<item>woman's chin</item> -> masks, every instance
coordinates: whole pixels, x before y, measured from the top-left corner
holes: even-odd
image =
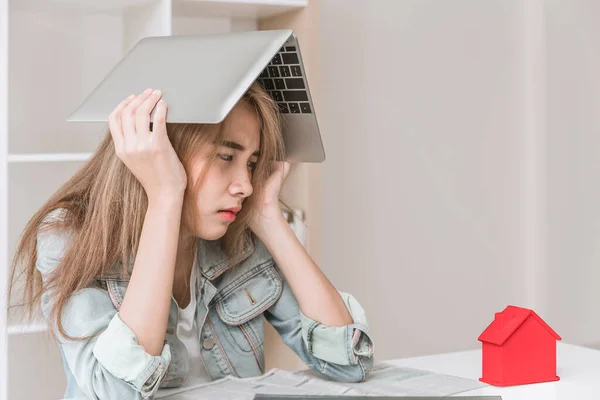
[[[228,226],[222,226],[218,227],[211,227],[202,231],[199,236],[201,239],[208,240],[217,240],[222,238],[226,234]]]

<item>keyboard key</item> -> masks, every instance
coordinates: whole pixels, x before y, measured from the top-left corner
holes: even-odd
[[[300,109],[298,103],[289,103],[289,108],[292,114],[293,113],[300,113]]]
[[[289,111],[288,107],[286,103],[278,103],[279,108],[281,113],[289,113]]]
[[[286,81],[286,85],[288,89],[305,89],[304,79],[300,78],[289,78],[284,81]]]
[[[307,114],[311,113],[310,103],[300,103],[300,106],[302,113],[307,113]]]
[[[306,92],[304,91],[283,91],[284,99],[287,101],[308,101],[308,97]]]
[[[284,77],[290,77],[291,75],[290,67],[288,66],[280,66],[279,68],[281,76]]]
[[[270,77],[277,77],[281,76],[279,74],[278,67],[276,66],[269,66],[268,68]]]
[[[287,89],[286,88],[286,87],[283,79],[274,79],[275,84],[275,88],[281,90]]]
[[[275,86],[272,79],[271,79],[265,78],[267,79],[263,79],[264,85],[264,86],[267,90],[271,90],[275,89]]]
[[[283,97],[281,91],[271,91],[272,96],[277,102],[281,102],[283,101]]]
[[[262,78],[266,78],[264,77],[268,78],[269,76],[268,71],[266,68],[261,72],[260,77]]]
[[[288,46],[284,49],[286,49],[286,51],[294,51],[294,52],[296,51],[296,47],[294,46]]]
[[[292,76],[296,76],[300,77],[302,76],[302,72],[300,66],[298,65],[293,65],[295,66],[291,66],[291,68]]]
[[[273,65],[278,65],[282,64],[282,62],[280,54],[276,54],[273,59],[272,62]]]
[[[286,64],[299,64],[299,59],[297,53],[283,53],[282,55],[283,63]]]
[[[283,46],[280,50],[280,52],[284,52],[285,51]]]

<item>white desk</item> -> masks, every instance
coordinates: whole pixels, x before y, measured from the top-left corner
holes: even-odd
[[[558,342],[557,347],[557,373],[560,378],[560,381],[537,384],[508,387],[496,387],[488,385],[478,389],[460,393],[455,396],[494,395],[501,396],[503,400],[600,400],[600,351]],[[479,379],[481,375],[481,350],[460,352],[385,361],[387,363],[471,379]]]
[[[488,385],[482,388],[461,393],[455,396],[480,395],[499,395],[505,400],[600,400],[600,351],[557,342],[557,374],[561,380],[554,382],[508,387],[496,387]],[[394,360],[388,363],[396,365],[415,368],[472,379],[480,379],[482,363],[480,350],[468,351]]]

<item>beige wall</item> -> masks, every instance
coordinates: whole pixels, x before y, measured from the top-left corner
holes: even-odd
[[[556,329],[565,341],[600,346],[600,222],[599,210],[600,198],[600,26],[600,5],[597,1],[581,0],[573,1],[547,0],[547,37],[548,47],[546,52],[547,88],[547,155],[548,175],[547,194],[548,212],[547,301],[550,318],[555,321]]]
[[[328,160],[322,167],[322,267],[340,290],[352,292],[367,310],[380,359],[473,348],[478,345],[477,338],[496,312],[508,304],[522,305],[525,298],[521,214],[522,138],[524,131],[521,40],[523,29],[520,0],[457,0],[450,2],[430,0],[399,1],[325,0],[321,6],[321,117]]]
[[[6,195],[8,170],[6,159],[6,155],[8,151],[8,103],[8,61],[5,55],[0,62],[0,193],[0,221],[5,221],[8,217],[8,196]],[[6,309],[8,305],[8,301],[3,294],[6,293],[8,286],[8,280],[3,272],[0,272],[0,367],[0,400],[6,400],[8,395],[8,360],[8,348],[6,335],[5,333],[8,325]],[[9,35],[8,24],[8,0],[0,0],[0,55],[8,54],[8,39]],[[0,223],[0,271],[8,257],[8,230],[5,223]]]
[[[478,348],[477,338],[497,312],[509,304],[532,307],[569,342],[588,345],[600,342],[600,268],[600,220],[596,206],[600,201],[598,155],[600,80],[599,27],[600,9],[594,1],[443,0],[322,0],[320,10],[319,65],[319,116],[328,159],[321,167],[320,265],[340,290],[352,292],[365,307],[371,323],[379,359]]]

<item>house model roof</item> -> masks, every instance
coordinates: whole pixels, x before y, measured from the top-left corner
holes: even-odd
[[[513,306],[507,306],[501,313],[495,313],[495,318],[492,322],[478,338],[479,341],[493,344],[501,346],[521,327],[528,318],[534,318],[553,336],[558,340],[562,338],[533,311],[529,309]]]

